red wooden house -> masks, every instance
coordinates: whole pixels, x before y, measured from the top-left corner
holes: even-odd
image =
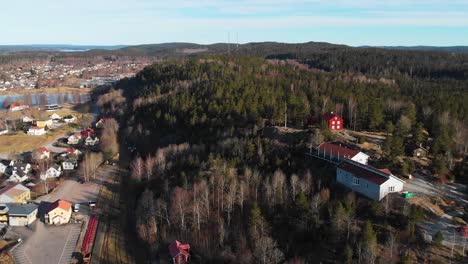
[[[325,122],[327,122],[328,128],[333,131],[338,131],[343,129],[344,127],[343,119],[339,116],[331,112],[332,113],[327,113],[322,116],[322,120]]]
[[[182,244],[178,241],[176,240],[170,244],[169,247],[169,252],[173,261],[173,264],[184,264],[188,262],[190,245],[188,244]]]
[[[86,138],[91,137],[94,135],[94,130],[92,128],[88,128],[82,131],[81,132],[82,137],[86,139]]]

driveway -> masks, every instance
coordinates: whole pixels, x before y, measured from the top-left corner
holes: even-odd
[[[419,175],[410,183],[405,184],[405,190],[413,192],[415,196],[438,197],[442,197],[449,201],[453,201],[460,206],[468,206],[468,198],[466,194],[466,185],[456,183],[440,184],[434,183],[430,181],[426,177]],[[432,237],[439,231],[441,232],[444,238],[443,244],[450,246],[454,243],[454,244],[462,247],[464,243],[468,243],[467,239],[454,232],[456,227],[459,226],[452,221],[453,217],[459,217],[461,213],[456,211],[452,211],[450,212],[446,212],[441,217],[422,222],[419,226],[423,232],[424,236],[427,241],[432,241]]]

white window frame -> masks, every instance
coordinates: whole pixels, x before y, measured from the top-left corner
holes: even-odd
[[[360,178],[357,177],[353,177],[352,182],[353,185],[360,185]]]

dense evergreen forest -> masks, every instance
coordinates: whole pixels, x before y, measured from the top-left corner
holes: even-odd
[[[379,204],[347,192],[335,182],[334,166],[306,158],[304,154],[309,143],[309,137],[274,137],[267,133],[269,125],[284,124],[286,114],[289,127],[306,128],[308,119],[332,110],[342,115],[350,129],[380,130],[388,133],[386,145],[387,161],[395,163],[394,157],[402,154],[404,143],[425,144],[437,159],[436,173],[450,174],[450,158],[466,158],[466,123],[468,119],[466,73],[466,59],[454,59],[454,66],[441,67],[437,58],[428,59],[428,64],[412,62],[405,65],[404,60],[411,61],[420,55],[397,57],[385,67],[370,70],[378,60],[374,55],[362,57],[357,54],[345,59],[336,59],[348,54],[329,56],[325,53],[316,58],[284,60],[236,56],[216,56],[196,57],[158,63],[147,67],[133,78],[122,80],[109,90],[97,91],[103,115],[119,119],[122,142],[137,148],[130,166],[129,208],[137,208],[128,215],[134,231],[146,250],[141,258],[167,260],[167,246],[174,238],[191,244],[192,263],[420,263],[425,261],[444,262],[439,256],[428,253],[432,245],[423,242],[415,225],[426,217],[421,207],[408,205],[400,198],[388,198]],[[441,60],[446,60],[447,54],[440,54]],[[430,138],[422,131],[428,131]]]

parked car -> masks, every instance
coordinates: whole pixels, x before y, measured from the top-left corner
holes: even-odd
[[[79,212],[80,206],[80,204],[74,204],[73,212],[74,211],[75,212]]]
[[[464,237],[468,237],[468,226],[460,226],[455,229],[458,234]]]

